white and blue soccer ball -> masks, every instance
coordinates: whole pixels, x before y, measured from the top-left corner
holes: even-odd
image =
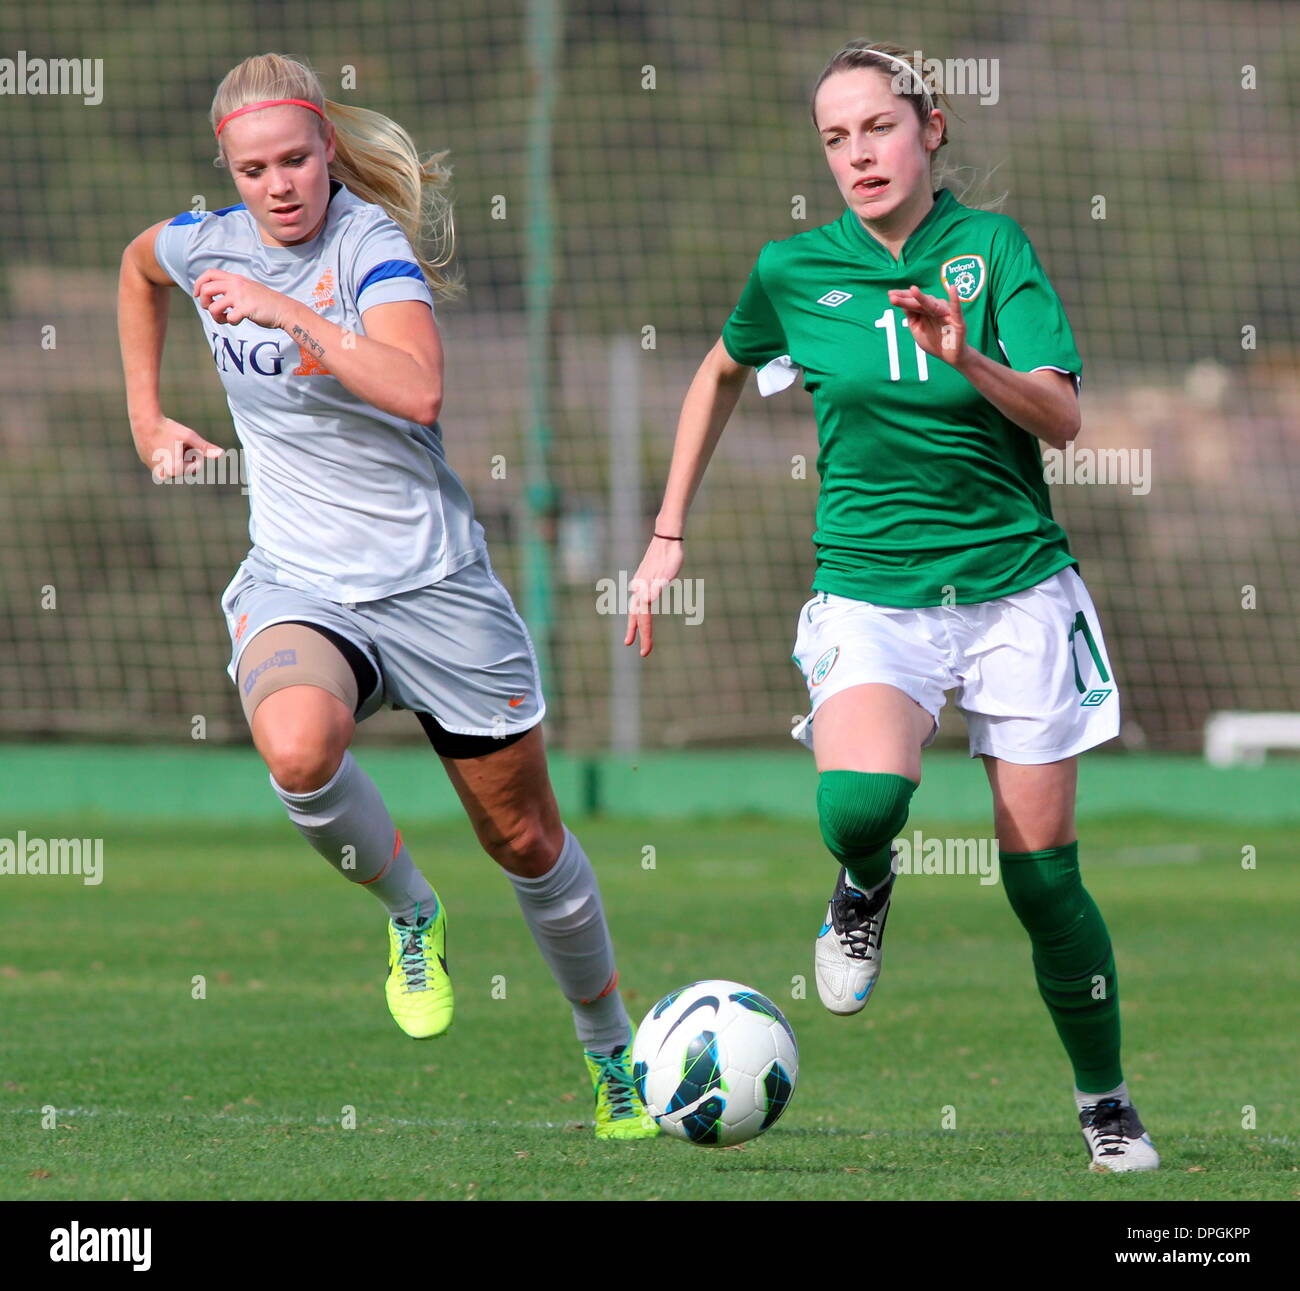
[[[752,1139],[772,1126],[788,1105],[798,1077],[798,1051],[793,1031],[783,1014],[768,998],[744,984],[726,980],[705,980],[675,990],[660,1000],[642,1021],[633,1045],[634,1080],[645,1106],[664,1132],[700,1145],[728,1146]]]

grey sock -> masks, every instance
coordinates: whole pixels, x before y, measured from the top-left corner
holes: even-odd
[[[538,878],[525,878],[508,874],[526,922],[558,985],[572,1006],[576,1031],[586,1050],[605,1053],[628,1042],[632,1031],[619,993],[613,947],[606,924],[596,876],[576,837],[564,826],[564,845],[552,869]]]
[[[436,897],[429,883],[415,866],[385,806],[380,792],[348,749],[335,775],[323,787],[306,794],[289,793],[271,777],[271,784],[286,807],[291,820],[310,844],[348,880],[365,887],[384,904],[392,918],[413,918],[418,903],[421,921],[436,910]]]

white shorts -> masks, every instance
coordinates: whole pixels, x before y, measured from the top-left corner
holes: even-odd
[[[812,750],[812,727],[818,707],[830,696],[857,685],[880,682],[900,689],[931,714],[935,725],[922,747],[934,742],[946,691],[956,689],[956,706],[966,719],[971,757],[987,754],[1012,763],[1041,764],[1065,759],[1117,736],[1120,724],[1119,696],[1094,605],[1078,572],[1068,566],[1035,586],[1009,596],[977,604],[913,608],[888,607],[818,591],[800,612],[793,658],[808,686],[812,709],[791,734]]]

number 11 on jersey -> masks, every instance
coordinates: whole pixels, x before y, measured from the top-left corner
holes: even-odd
[[[889,379],[894,382],[901,379],[896,313],[893,307],[889,307],[874,323],[874,327],[885,330],[887,343],[889,364]],[[925,351],[914,341],[918,381],[928,381],[928,357]],[[903,327],[909,327],[908,321],[905,316],[901,321]]]

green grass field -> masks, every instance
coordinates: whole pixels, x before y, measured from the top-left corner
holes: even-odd
[[[904,876],[891,914],[884,976],[868,1010],[850,1020],[824,1013],[811,978],[811,946],[834,874],[811,828],[747,819],[699,824],[632,821],[573,822],[601,876],[630,1010],[638,1019],[667,989],[702,977],[733,977],[765,991],[785,1009],[801,1044],[801,1078],[789,1111],[769,1134],[736,1150],[702,1149],[664,1138],[641,1144],[597,1144],[590,1130],[590,1091],[565,1005],[538,959],[505,879],[471,841],[467,824],[403,828],[409,846],[448,904],[457,1022],[442,1040],[411,1042],[391,1022],[382,995],[386,943],[382,908],[331,871],[289,827],[193,830],[63,820],[26,823],[27,835],[104,834],[104,883],[89,887],[72,877],[7,877],[0,982],[5,1016],[0,1197],[57,1199],[303,1198],[1292,1199],[1300,1195],[1300,1138],[1294,1105],[1295,851],[1291,831],[1136,818],[1088,824],[1081,839],[1084,873],[1117,942],[1128,1084],[1165,1161],[1154,1176],[1090,1175],[1072,1109],[1068,1067],[1034,987],[1027,944],[1000,890],[968,876]],[[913,819],[928,835],[987,836],[988,826]],[[1257,848],[1257,869],[1240,868],[1245,844]],[[206,999],[192,998],[195,975],[206,978]],[[355,1108],[356,1128],[342,1128],[345,1107]]]

